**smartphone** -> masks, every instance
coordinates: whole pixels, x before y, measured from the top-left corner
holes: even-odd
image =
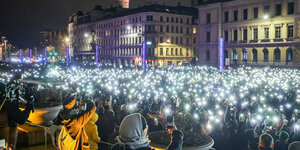
[[[167,116],[167,128],[170,129],[174,127],[174,116]]]

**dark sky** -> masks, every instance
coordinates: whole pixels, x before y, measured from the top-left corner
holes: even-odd
[[[113,0],[1,0],[0,9],[0,35],[5,35],[9,41],[21,48],[27,48],[32,47],[38,44],[39,38],[39,31],[45,29],[49,29],[54,30],[58,28],[65,27],[67,26],[68,19],[70,15],[71,15],[79,10],[88,11],[92,9],[96,5],[103,5],[104,8],[110,7]],[[175,5],[179,3],[187,5],[190,3],[190,0],[157,0],[160,3],[165,3],[171,5]],[[130,0],[133,7],[140,6],[144,4],[148,4],[156,0]]]

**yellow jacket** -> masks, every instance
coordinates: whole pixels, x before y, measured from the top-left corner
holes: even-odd
[[[98,130],[96,125],[95,124],[98,119],[98,116],[95,112],[94,114],[87,124],[85,126],[85,130],[88,137],[88,142],[90,146],[90,150],[97,150],[98,148],[98,144],[100,141],[101,140],[99,136],[98,135]]]
[[[77,116],[76,117],[71,119],[72,120],[65,121],[67,120],[63,121],[66,122],[62,128],[62,129],[59,136],[58,145],[60,150],[79,150],[77,149],[84,150],[88,150],[90,149],[88,144],[88,137],[86,134],[85,128],[84,128],[86,124],[92,117],[96,110],[96,106],[92,105],[92,109],[86,111],[83,115]]]

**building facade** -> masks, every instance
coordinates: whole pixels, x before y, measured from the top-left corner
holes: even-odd
[[[95,51],[95,46],[99,45],[99,57],[102,62],[112,62],[126,64],[133,64],[141,61],[142,55],[142,45],[144,41],[151,42],[151,45],[148,45],[146,51],[146,58],[148,62],[157,65],[169,65],[189,62],[194,58],[198,41],[197,36],[197,9],[195,8],[179,6],[175,7],[158,5],[150,5],[139,8],[122,10],[114,9],[104,10],[101,8],[97,13],[93,13],[95,9],[90,13],[83,15],[77,15],[73,16],[69,25],[70,40],[72,41],[72,51],[74,51],[75,60],[84,61],[94,59]],[[85,22],[79,22],[84,18]]]
[[[222,59],[221,58],[220,48],[221,36],[224,41],[224,46],[223,61],[228,65],[242,64],[249,65],[268,65],[283,66],[287,65],[292,66],[300,66],[300,4],[299,0],[253,0],[249,1],[241,0],[233,0],[231,1],[223,2],[209,1],[201,3],[197,6],[199,15],[199,33],[198,56],[200,64],[205,64],[218,65]]]

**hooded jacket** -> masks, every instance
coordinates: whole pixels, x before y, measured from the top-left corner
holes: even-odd
[[[100,137],[98,135],[98,130],[96,125],[95,124],[98,119],[98,116],[95,112],[94,114],[87,124],[85,126],[86,133],[88,137],[88,142],[90,145],[90,150],[97,150],[98,148],[98,144],[100,141]]]

